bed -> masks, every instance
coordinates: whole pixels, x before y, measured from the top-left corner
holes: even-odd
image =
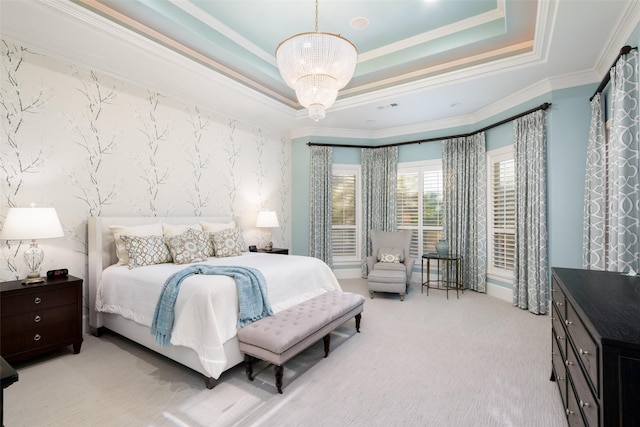
[[[238,322],[238,299],[233,278],[222,275],[192,275],[183,280],[175,305],[175,320],[169,346],[157,345],[150,328],[156,303],[166,280],[174,273],[193,265],[195,263],[178,264],[171,262],[162,262],[130,268],[121,262],[121,247],[117,248],[113,229],[127,230],[161,226],[165,230],[201,223],[222,228],[235,226],[232,220],[226,217],[90,217],[88,221],[89,321],[91,334],[99,335],[104,328],[121,335],[202,374],[208,389],[214,387],[221,374],[244,360],[244,356],[240,351],[236,334]],[[244,252],[239,255],[220,257],[209,257],[195,264],[235,266],[256,268],[263,274],[272,310],[278,312],[328,291],[341,290],[338,282],[330,268],[320,260],[311,257]],[[139,236],[146,235],[140,230]]]

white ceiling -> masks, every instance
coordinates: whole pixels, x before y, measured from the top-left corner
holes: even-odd
[[[475,123],[555,89],[599,82],[640,20],[640,2],[636,0],[319,0],[319,30],[343,35],[357,45],[359,57],[355,75],[322,122],[313,122],[296,102],[294,92],[284,84],[275,66],[274,52],[279,42],[294,34],[314,30],[315,8],[314,0],[154,0],[0,0],[0,36],[77,64],[87,66],[136,84],[294,136],[319,135],[377,139]],[[354,30],[350,23],[355,18],[367,18],[368,27]]]

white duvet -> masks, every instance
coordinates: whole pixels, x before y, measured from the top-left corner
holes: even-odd
[[[236,335],[238,316],[238,302],[235,282],[231,277],[219,275],[193,275],[185,279],[181,285],[175,308],[175,319],[170,344],[189,347],[197,353],[204,369],[214,378],[218,378],[225,367],[227,360],[222,345]],[[276,313],[296,304],[331,290],[340,290],[340,286],[332,271],[324,262],[312,257],[278,255],[259,253],[246,253],[241,256],[222,258],[210,258],[201,264],[253,267],[259,269],[266,279],[268,295],[272,308]],[[153,318],[155,307],[165,282],[172,274],[194,264],[160,264],[130,269],[126,266],[112,265],[104,270],[96,298],[96,311],[118,314],[150,328]]]

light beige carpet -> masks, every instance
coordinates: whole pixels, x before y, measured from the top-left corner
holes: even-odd
[[[446,301],[444,292],[431,291],[428,297],[415,285],[402,303],[397,295],[379,294],[369,299],[365,280],[341,280],[344,290],[367,295],[360,334],[356,334],[353,319],[332,333],[332,353],[324,360],[321,341],[289,362],[285,367],[284,394],[280,395],[275,391],[272,367],[261,363],[259,376],[253,383],[247,380],[241,365],[223,374],[217,387],[207,391],[200,375],[113,334],[106,334],[99,338],[87,335],[80,354],[74,356],[70,349],[17,365],[20,380],[4,391],[4,423],[6,427],[32,426],[422,426],[566,426],[565,417],[556,384],[550,381],[550,316],[535,316],[494,298],[468,291],[457,300],[453,294]]]

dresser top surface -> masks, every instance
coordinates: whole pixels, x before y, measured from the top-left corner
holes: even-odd
[[[620,273],[577,269],[553,268],[553,273],[561,282],[572,305],[582,315],[586,316],[604,343],[613,343],[640,348],[640,276],[626,276]]]

